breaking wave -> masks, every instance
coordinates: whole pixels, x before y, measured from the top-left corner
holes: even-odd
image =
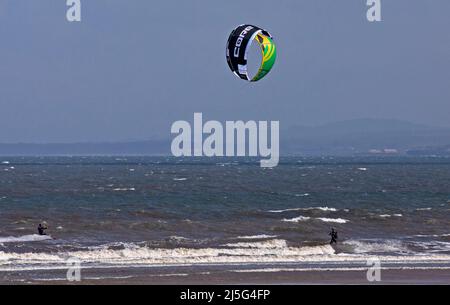
[[[409,253],[408,249],[399,241],[355,240],[346,241],[339,247],[346,247],[350,250],[336,253],[334,248],[327,244],[323,245],[295,247],[288,244],[285,240],[279,239],[266,240],[268,241],[243,242],[232,243],[217,247],[203,248],[153,248],[132,243],[123,243],[120,249],[106,245],[84,250],[50,253],[16,253],[0,252],[0,271],[35,270],[46,270],[67,269],[67,259],[78,259],[84,268],[103,268],[165,266],[221,265],[225,265],[289,263],[305,263],[318,264],[329,263],[333,265],[343,263],[359,263],[364,262],[375,254],[380,260],[402,265],[406,262],[419,262],[430,263],[442,261],[450,261],[450,254],[438,254],[416,255]],[[401,253],[401,256],[392,256],[392,252]]]
[[[310,259],[319,256],[335,256],[335,250],[329,245],[294,247],[289,246],[285,240],[274,239],[267,241],[229,244],[215,248],[202,248],[198,249],[190,248],[151,248],[144,246],[138,246],[134,243],[124,244],[124,248],[114,249],[108,246],[92,248],[88,250],[53,253],[14,253],[0,252],[0,271],[16,267],[33,269],[46,268],[50,269],[60,266],[65,267],[67,258],[78,259],[86,267],[92,266],[125,265],[163,265],[167,266],[174,265],[211,264],[244,263],[296,262]]]
[[[403,217],[403,215],[401,214],[391,214],[393,215],[389,214],[382,214],[378,216],[382,218],[398,217]]]
[[[306,221],[311,219],[310,217],[300,216],[298,217],[297,217],[290,219],[283,219],[284,222],[297,222]]]
[[[339,223],[344,224],[348,222],[349,222],[349,220],[340,218],[314,218],[302,216],[301,216],[290,219],[284,219],[281,221],[288,222],[296,222],[307,221],[312,219],[321,221],[325,222],[334,223]]]
[[[399,254],[412,253],[403,242],[398,240],[349,240],[342,243],[345,245],[350,246],[350,251],[357,254],[370,253],[394,253]]]
[[[260,234],[262,235],[258,235],[242,236],[238,236],[237,239],[251,240],[252,239],[263,239],[274,238],[278,236],[272,235]]]
[[[339,211],[335,208],[325,207],[309,207],[305,208],[296,208],[277,210],[270,210],[267,212],[272,213],[280,213],[292,211],[299,211],[316,210],[320,210],[326,212],[334,212]]]
[[[350,221],[345,219],[339,218],[335,218],[337,219],[331,218],[317,218],[315,219],[320,220],[324,222],[337,223],[345,224],[346,223]]]
[[[7,237],[0,237],[0,244],[9,243],[15,243],[28,242],[32,242],[48,240],[52,239],[52,237],[47,235],[40,235],[34,234],[32,235],[26,235],[18,237],[11,237],[13,236]]]

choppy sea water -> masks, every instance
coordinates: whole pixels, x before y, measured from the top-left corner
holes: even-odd
[[[0,157],[0,272],[3,280],[48,279],[63,275],[53,271],[67,269],[67,258],[77,259],[84,268],[120,268],[125,276],[127,268],[152,268],[175,274],[183,268],[183,276],[199,267],[218,265],[232,271],[301,269],[348,270],[364,266],[367,258],[380,258],[386,267],[398,268],[450,268],[450,158],[330,158],[283,157],[279,166],[272,169],[260,168],[256,159],[179,159],[163,157]],[[36,235],[37,223],[48,222],[50,238]],[[330,247],[328,232],[332,226],[339,232],[338,244]]]

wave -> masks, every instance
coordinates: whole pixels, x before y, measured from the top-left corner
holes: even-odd
[[[348,222],[350,221],[345,219],[339,218],[334,219],[332,218],[317,218],[315,219],[320,220],[324,222],[338,223],[342,223],[343,224]]]
[[[389,214],[382,214],[378,216],[382,218],[398,217],[403,217],[403,215],[401,214],[391,214],[393,215]]]
[[[114,188],[113,191],[135,191],[135,188],[133,187],[129,188]]]
[[[450,252],[450,242],[436,241],[428,241],[426,242],[413,242],[414,246],[418,247],[423,250],[424,250],[428,253],[448,252]]]
[[[56,253],[12,253],[0,252],[0,271],[13,267],[42,268],[51,268],[66,266],[67,259],[78,259],[84,267],[114,265],[152,265],[209,264],[277,262],[296,262],[309,259],[313,256],[335,256],[335,250],[329,245],[325,245],[306,247],[291,247],[283,240],[272,240],[266,242],[244,243],[228,244],[226,248],[152,248],[130,244],[120,249],[113,249],[106,247],[87,250]]]
[[[344,224],[348,222],[349,222],[349,220],[340,218],[314,218],[302,216],[300,216],[295,218],[289,219],[284,219],[281,221],[290,222],[296,222],[307,221],[312,219],[321,221],[325,222],[334,223],[339,223]]]
[[[242,242],[225,244],[226,247],[243,248],[261,248],[265,249],[274,248],[283,248],[287,247],[287,244],[285,240],[277,239],[273,239],[271,240],[259,242]]]
[[[307,221],[311,219],[310,217],[300,216],[298,217],[297,217],[290,219],[284,219],[281,221],[288,222],[294,222]]]
[[[394,253],[399,254],[412,253],[403,242],[398,240],[349,240],[342,243],[345,245],[350,246],[352,253],[360,254],[365,253]]]
[[[423,235],[414,235],[414,237],[450,237],[450,233],[446,233],[448,234],[439,234]]]
[[[304,193],[302,194],[295,194],[296,197],[306,197],[311,195],[308,193]]]
[[[40,235],[35,234],[31,235],[26,235],[18,237],[11,237],[13,236],[7,237],[0,237],[0,244],[9,243],[29,242],[43,241],[46,240],[52,239],[52,237],[48,235]]]
[[[162,266],[166,267],[177,266],[210,265],[227,265],[289,263],[305,263],[314,265],[328,263],[335,265],[343,263],[363,263],[374,256],[369,252],[375,252],[378,259],[395,264],[404,264],[410,262],[431,263],[435,262],[450,261],[450,254],[431,254],[421,255],[406,253],[401,243],[386,241],[348,241],[343,243],[348,247],[352,247],[355,251],[350,253],[344,252],[337,254],[329,244],[323,245],[297,247],[289,246],[285,240],[275,239],[263,242],[229,244],[224,247],[206,248],[153,248],[132,243],[124,243],[120,249],[112,249],[108,246],[98,247],[94,249],[51,253],[15,253],[0,252],[0,271],[35,270],[47,270],[66,269],[68,259],[75,259],[80,261],[82,268],[110,268]],[[402,252],[400,256],[391,254],[383,255],[378,254],[389,251]]]
[[[274,235],[270,235],[262,234],[260,235],[243,236],[238,236],[237,239],[262,239],[273,238],[278,237]]]
[[[309,207],[305,208],[296,208],[277,210],[270,210],[267,212],[274,213],[280,213],[292,211],[301,211],[316,210],[320,210],[325,212],[329,211],[330,212],[334,212],[339,211],[335,208],[325,207]]]

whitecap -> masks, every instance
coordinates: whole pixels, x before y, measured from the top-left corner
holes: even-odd
[[[332,218],[317,218],[315,219],[320,220],[324,222],[337,223],[341,223],[343,224],[348,222],[350,221],[345,219],[339,218],[334,219]]]
[[[40,235],[34,234],[32,235],[26,235],[18,237],[8,236],[10,237],[0,237],[0,243],[14,243],[27,242],[31,242],[47,240],[52,239],[52,237],[47,235]]]
[[[305,208],[296,208],[277,210],[270,210],[267,212],[274,213],[280,213],[292,211],[299,211],[316,210],[320,210],[326,212],[334,212],[339,211],[335,208],[325,207],[309,207]]]
[[[131,188],[116,188],[112,190],[114,191],[135,191],[135,188],[133,187]]]
[[[382,214],[378,216],[382,218],[398,217],[402,217],[404,215],[400,214],[391,214],[393,215],[387,214]]]
[[[236,248],[282,248],[287,247],[287,244],[285,240],[277,239],[272,239],[272,240],[257,242],[247,242],[229,243],[224,245],[224,246]]]
[[[300,216],[295,218],[289,219],[284,219],[281,221],[288,222],[295,222],[306,221],[311,219],[310,217]]]

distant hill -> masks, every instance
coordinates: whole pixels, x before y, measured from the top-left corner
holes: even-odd
[[[337,154],[335,155],[362,154],[378,152],[383,153],[386,149],[391,153],[396,150],[400,154],[412,149],[423,147],[432,147],[450,144],[450,128],[433,127],[396,120],[384,119],[359,119],[332,123],[314,127],[296,126],[283,131],[283,144],[284,152],[307,154]]]
[[[450,145],[446,145],[444,146],[424,147],[415,148],[411,149],[406,152],[408,155],[415,156],[450,156]]]
[[[396,120],[382,119],[358,119],[327,124],[314,127],[302,126],[294,126],[280,131],[281,155],[346,155],[377,154],[448,155],[450,146],[450,128],[433,127]],[[27,143],[11,144],[0,144],[0,155],[170,155],[171,138],[164,140],[135,141],[111,143],[67,143],[31,144]]]

